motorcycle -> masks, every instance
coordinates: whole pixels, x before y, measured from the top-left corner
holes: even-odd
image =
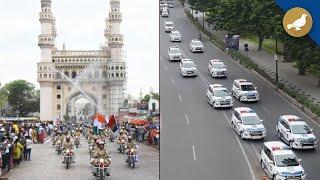
[[[93,151],[93,145],[90,145],[89,148],[90,159],[91,159]]]
[[[94,176],[100,178],[98,179],[103,180],[105,177],[110,175],[110,168],[107,164],[106,160],[104,158],[100,158],[98,163],[96,165],[93,170],[93,174]]]
[[[109,136],[109,140],[110,142],[114,142],[115,138],[115,137],[114,133],[110,133]]]
[[[70,165],[73,161],[73,152],[70,151],[70,149],[67,149],[63,157],[64,159],[63,163],[66,164],[66,167],[68,170]]]
[[[125,141],[126,140],[122,139],[119,144],[118,147],[119,152],[123,154],[124,154],[125,150],[124,144],[125,146]]]
[[[77,136],[76,135],[75,140],[74,142],[76,147],[77,149],[80,144],[79,137],[79,136]]]
[[[61,141],[57,141],[56,150],[58,153],[58,155],[60,155],[62,151],[62,145]]]
[[[127,154],[125,156],[125,162],[128,163],[128,166],[131,166],[132,169],[134,169],[136,164],[138,161],[138,156],[135,149],[133,148],[131,148]]]

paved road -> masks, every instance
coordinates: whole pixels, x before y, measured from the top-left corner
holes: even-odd
[[[237,78],[244,78],[253,82],[258,88],[261,99],[258,103],[239,103],[236,99],[233,107],[243,106],[247,106],[255,110],[264,120],[264,124],[267,129],[267,136],[264,141],[278,140],[275,129],[276,123],[280,115],[287,114],[295,114],[306,119],[312,129],[313,127],[316,136],[320,138],[319,124],[309,119],[299,110],[279,95],[249,71],[242,68],[214,46],[206,41],[204,42],[206,50],[203,54],[192,54],[189,50],[189,43],[191,39],[197,38],[199,33],[196,30],[189,22],[183,12],[183,8],[177,5],[174,9],[170,9],[170,18],[160,18],[160,79],[162,132],[161,136],[160,165],[160,176],[162,180],[183,179],[187,180],[204,179],[230,180],[233,179],[245,180],[254,179],[261,179],[264,175],[260,167],[258,155],[261,147],[262,141],[258,141],[240,140],[230,127],[229,123],[231,115],[231,110],[215,110],[206,102],[206,89],[208,84],[216,83],[220,83],[231,90],[233,80]],[[179,62],[169,62],[167,59],[167,53],[168,47],[173,44],[178,45],[183,52],[183,56],[193,59],[197,65],[199,73],[198,77],[194,78],[182,78],[178,72]],[[295,151],[298,157],[303,159],[302,164],[308,174],[309,179],[319,179],[320,173],[318,170],[320,163],[320,154],[318,149],[314,151]],[[207,70],[209,59],[218,58],[224,61],[227,66],[229,71],[229,75],[227,79],[214,79],[208,74]],[[182,43],[171,43],[169,40],[169,34],[164,32],[164,21],[171,20],[175,23],[175,29],[179,30],[182,35]]]
[[[68,180],[72,179],[81,180],[92,180],[96,179],[92,176],[89,163],[89,156],[88,147],[84,138],[80,141],[83,145],[76,150],[76,163],[71,165],[69,170],[66,169],[64,164],[62,164],[62,158],[58,156],[49,141],[47,144],[37,144],[33,145],[32,160],[31,162],[23,161],[19,168],[14,169],[4,176],[10,179],[15,180]],[[151,147],[141,144],[139,149],[140,157],[140,161],[135,169],[132,169],[126,166],[123,159],[123,155],[122,155],[116,151],[114,144],[108,143],[107,145],[111,151],[112,163],[111,176],[105,179],[116,180],[130,179],[137,180],[155,180],[159,179],[159,151]]]

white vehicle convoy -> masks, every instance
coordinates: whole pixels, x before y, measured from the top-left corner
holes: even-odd
[[[291,147],[291,148],[296,149],[314,149],[317,145],[317,139],[313,133],[313,131],[304,120],[297,116],[293,115],[284,115],[280,116],[279,120],[276,126],[277,133],[279,138],[281,139]]]
[[[240,135],[242,139],[262,139],[267,136],[266,135],[266,130],[263,124],[262,123],[263,120],[259,118],[259,117],[255,112],[255,111],[247,107],[236,107],[238,108],[234,108],[234,109],[231,120],[231,125],[234,130]]]
[[[232,90],[232,95],[240,101],[240,102],[245,101],[258,101],[259,99],[259,94],[256,87],[249,81],[244,79],[236,79],[235,81],[234,79]]]
[[[176,46],[173,46],[169,47],[168,53],[168,57],[169,61],[180,61],[182,58],[182,54],[180,49],[178,49],[180,48]]]
[[[227,88],[220,84],[212,84],[208,87],[206,96],[209,103],[211,105],[215,108],[222,107],[232,107],[233,105],[233,101],[232,97],[228,91]]]
[[[279,141],[271,141],[269,142],[264,142],[261,149],[260,157],[260,161],[262,169],[265,171],[272,180],[305,180],[307,175],[300,163],[301,160],[296,158],[296,156],[288,146],[283,143]]]
[[[197,70],[196,66],[192,60],[190,59],[182,59],[180,62],[179,68],[180,70],[180,74],[183,76],[181,77],[190,76],[197,76]]]
[[[209,61],[208,70],[211,76],[214,77],[227,77],[227,69],[223,62],[221,60],[217,59],[214,59]]]
[[[172,31],[174,27],[174,23],[171,21],[166,21],[165,24],[165,32],[171,32]]]
[[[190,41],[190,48],[191,52],[202,52],[204,51],[204,47],[202,42],[201,41],[197,39],[194,39]]]
[[[172,42],[181,42],[181,35],[179,31],[171,31],[170,36],[171,43]]]

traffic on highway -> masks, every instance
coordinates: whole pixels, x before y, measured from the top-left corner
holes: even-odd
[[[310,117],[268,85],[265,80],[250,70],[244,68],[234,60],[214,45],[197,30],[188,19],[185,13],[185,6],[178,1],[170,2],[170,6],[165,3],[160,3],[160,77],[161,107],[161,127],[163,132],[161,138],[160,175],[161,179],[227,179],[256,180],[266,178],[277,180],[300,179],[320,179],[320,156],[318,148],[318,139],[320,135],[320,124]]]

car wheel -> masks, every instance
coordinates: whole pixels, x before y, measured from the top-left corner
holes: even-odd
[[[264,170],[265,170],[265,166],[262,160],[261,159],[261,163],[259,164],[261,164],[261,168]]]
[[[281,138],[281,134],[279,130],[277,130],[277,134],[278,138]]]
[[[290,148],[293,149],[294,149],[293,146],[293,142],[291,140],[289,143]]]
[[[244,139],[244,136],[242,131],[240,135],[241,139]]]
[[[231,123],[231,127],[235,130],[235,125],[232,121]]]

